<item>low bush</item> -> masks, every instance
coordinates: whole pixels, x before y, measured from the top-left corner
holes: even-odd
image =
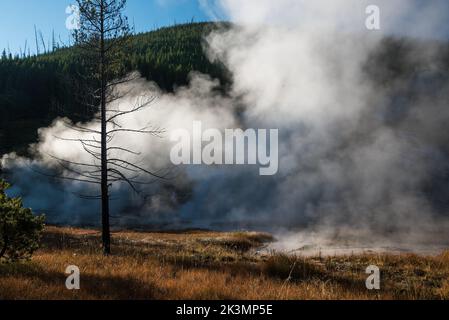
[[[11,262],[30,258],[34,251],[38,249],[41,236],[44,226],[44,216],[35,216],[29,208],[24,208],[21,198],[11,198],[7,196],[6,191],[10,186],[4,181],[0,179],[0,262]]]

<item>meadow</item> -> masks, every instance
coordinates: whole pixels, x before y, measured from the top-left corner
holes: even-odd
[[[216,232],[196,230],[167,232],[150,232],[118,231],[113,233],[113,255],[102,256],[100,245],[100,233],[94,230],[54,227],[47,227],[42,240],[42,248],[36,252],[30,261],[0,265],[0,299],[86,299],[90,300],[105,299],[151,299],[252,299],[417,299],[449,299],[449,250],[436,256],[421,256],[409,254],[368,254],[320,257],[301,257],[264,250],[267,243],[274,240],[270,234],[251,232]],[[381,290],[367,290],[365,282],[367,275],[365,271],[368,265],[377,265],[381,271]],[[65,270],[70,264],[80,267],[81,290],[68,290],[65,285],[66,277]]]

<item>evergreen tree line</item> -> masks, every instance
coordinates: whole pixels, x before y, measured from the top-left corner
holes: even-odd
[[[87,120],[92,116],[78,94],[80,85],[85,85],[86,81],[85,77],[87,65],[77,53],[77,47],[56,48],[53,52],[32,56],[13,56],[3,50],[0,61],[0,154],[15,151],[21,154],[26,154],[28,145],[37,139],[37,129],[49,125],[57,116],[66,116],[76,121]],[[149,80],[155,81],[163,90],[172,91],[175,87],[187,84],[189,74],[192,70],[208,74],[221,80],[223,87],[230,83],[230,77],[223,66],[218,63],[211,63],[204,53],[204,35],[216,28],[214,23],[189,23],[134,35],[131,46],[124,57],[120,68],[123,73],[137,70]]]

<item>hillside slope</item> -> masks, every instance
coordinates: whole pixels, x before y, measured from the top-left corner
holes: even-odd
[[[82,73],[83,63],[76,52],[76,48],[71,47],[58,49],[50,53],[26,58],[8,57],[5,53],[0,60],[0,154],[15,151],[25,155],[28,145],[36,140],[38,128],[48,126],[56,116],[69,116],[74,119],[84,110],[76,98],[73,88],[73,84],[78,74]],[[137,70],[148,79],[155,81],[161,88],[170,92],[174,87],[187,84],[190,71],[198,71],[219,79],[224,84],[228,82],[225,70],[222,65],[210,63],[204,52],[204,37],[218,25],[211,23],[192,23],[163,28],[151,32],[134,35],[132,41],[132,48],[123,62],[123,68],[129,71]],[[220,24],[221,28],[227,24]]]

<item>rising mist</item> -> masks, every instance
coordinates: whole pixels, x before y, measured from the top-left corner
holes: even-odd
[[[156,170],[171,168],[175,173],[169,182],[156,181],[153,185],[145,187],[145,198],[135,194],[124,185],[114,185],[112,206],[115,226],[163,225],[173,227],[242,228],[297,231],[306,229],[339,238],[351,234],[361,239],[384,238],[394,241],[448,243],[449,226],[447,209],[449,192],[448,186],[449,134],[445,127],[449,120],[449,89],[448,44],[438,37],[447,28],[447,2],[436,1],[432,6],[423,6],[422,1],[376,1],[382,10],[383,23],[381,31],[368,31],[365,27],[365,1],[316,1],[222,0],[206,6],[212,15],[229,17],[235,24],[207,35],[205,49],[210,59],[221,61],[232,74],[233,84],[231,90],[225,94],[216,89],[220,83],[208,76],[192,72],[189,86],[176,89],[174,93],[164,93],[154,84],[141,79],[122,86],[118,90],[132,89],[128,96],[116,102],[116,107],[126,109],[143,96],[157,96],[156,102],[149,108],[124,119],[127,127],[143,127],[148,121],[167,130],[162,138],[124,134],[117,137],[116,144],[124,144],[142,152],[140,157],[146,167]],[[74,194],[89,187],[77,182],[55,181],[42,176],[36,170],[62,170],[50,155],[75,161],[91,161],[80,145],[59,140],[54,137],[73,137],[73,133],[58,118],[50,127],[39,130],[39,142],[31,147],[34,159],[26,159],[10,154],[2,158],[2,166],[9,170],[14,193],[23,195],[27,205],[47,213],[50,222],[68,224],[97,224],[100,219],[98,203],[77,198]],[[181,128],[192,131],[193,121],[201,121],[204,126],[223,130],[229,128],[279,129],[279,173],[272,177],[259,176],[257,168],[248,166],[183,166],[174,168],[170,162],[170,132]],[[95,122],[83,126],[96,127]],[[88,189],[93,195],[99,191]]]

